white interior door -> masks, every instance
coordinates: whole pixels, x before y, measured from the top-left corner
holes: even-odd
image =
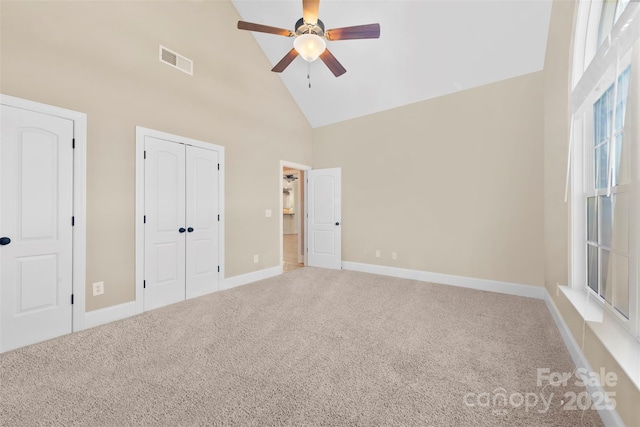
[[[185,149],[183,145],[148,136],[145,136],[145,268],[144,311],[185,300]]]
[[[0,352],[52,338],[72,331],[72,308],[71,299],[73,290],[72,275],[73,155],[73,121],[71,120],[3,105],[0,114],[1,131],[0,170],[1,201],[0,206],[0,272]]]
[[[341,168],[332,168],[330,169],[320,169],[308,171],[308,254],[308,265],[318,267],[334,269],[341,269],[342,265],[341,254]]]
[[[218,173],[218,152],[191,146],[186,146],[186,224],[187,228],[186,245],[186,298],[191,298],[203,295],[218,290],[218,262],[219,258],[218,249],[219,200],[218,189],[219,184]]]

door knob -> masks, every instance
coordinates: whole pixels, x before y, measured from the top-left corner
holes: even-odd
[[[340,225],[340,222],[336,222],[335,225],[338,226]]]
[[[8,237],[1,237],[0,240],[0,245],[8,245],[11,241],[12,240]]]
[[[189,233],[193,232],[194,230],[194,228],[192,227],[188,227],[187,230]]]
[[[181,228],[183,227],[179,228],[179,230],[177,230],[181,233],[184,233],[186,231],[185,228]]]

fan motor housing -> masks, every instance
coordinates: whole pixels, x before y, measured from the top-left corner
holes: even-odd
[[[318,36],[323,37],[325,28],[324,24],[319,18],[315,24],[306,23],[302,17],[295,23],[295,31],[296,35],[309,34],[314,34]]]

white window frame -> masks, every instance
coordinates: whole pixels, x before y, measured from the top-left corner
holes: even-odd
[[[585,254],[583,254],[584,260],[581,264],[587,278],[588,258],[587,247],[594,247],[598,252],[602,249],[609,252],[610,256],[614,253],[628,258],[630,262],[633,255],[637,256],[637,249],[630,246],[626,252],[613,247],[600,244],[602,229],[598,220],[597,243],[591,243],[586,236],[587,232],[588,222],[586,218],[587,202],[588,198],[595,198],[598,205],[598,219],[600,214],[599,198],[605,196],[614,197],[619,194],[627,194],[632,195],[632,183],[624,183],[609,187],[597,188],[595,184],[596,179],[594,163],[596,149],[606,143],[613,144],[608,135],[605,142],[594,143],[594,101],[585,105],[582,120],[583,127],[582,132],[583,137],[579,143],[583,151],[582,173],[583,187],[581,198],[583,209],[581,213],[585,216],[583,237]],[[608,302],[589,286],[585,278],[586,291],[591,293],[599,304],[609,311],[627,328],[634,332],[631,316],[631,293],[629,297],[629,320],[613,308],[613,302]],[[593,91],[596,101],[613,85],[613,81],[608,80],[608,74],[602,78],[601,84],[596,85],[601,89]],[[626,55],[618,68],[618,77],[630,64],[630,55]],[[615,133],[616,136],[624,133],[624,129]],[[597,274],[600,279],[601,264]],[[609,149],[609,157],[613,154]],[[629,221],[634,220],[629,217]],[[608,163],[611,164],[611,158]]]
[[[638,216],[640,212],[639,189],[628,189],[633,185],[637,187],[640,165],[633,163],[631,174],[633,184],[611,188],[611,196],[620,190],[632,192],[629,216],[629,275],[630,279],[628,320],[587,285],[587,196],[607,195],[607,190],[588,191],[594,180],[593,155],[594,151],[593,130],[594,104],[632,61],[632,45],[638,41],[638,30],[635,26],[640,22],[640,4],[630,3],[615,23],[610,35],[597,47],[598,29],[603,0],[595,0],[591,2],[580,2],[578,7],[574,48],[572,107],[571,184],[571,229],[572,235],[570,285],[573,290],[583,294],[627,330],[636,340],[640,341],[640,289],[638,269],[640,262],[640,245]],[[634,153],[632,159],[637,159],[640,146],[637,140],[629,142]],[[638,106],[638,91],[628,93],[627,106],[632,101]],[[631,71],[631,78],[639,75],[635,61]],[[625,129],[629,126],[627,121]]]

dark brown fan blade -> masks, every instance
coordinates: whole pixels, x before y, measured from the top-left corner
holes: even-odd
[[[295,33],[285,29],[248,22],[242,21],[238,21],[237,28],[243,30],[254,31],[284,36],[291,37],[295,36]]]
[[[325,31],[325,37],[329,40],[334,40],[364,39],[379,38],[380,36],[380,25],[377,23],[371,24],[347,27],[332,29]]]
[[[316,24],[318,20],[319,0],[303,0],[303,20],[307,23],[312,24]]]
[[[294,48],[285,55],[274,67],[271,71],[280,73],[280,72],[284,71],[293,60],[298,56],[298,52]]]
[[[346,72],[346,70],[333,55],[328,49],[324,49],[326,50],[320,55],[320,59],[325,63],[330,70],[337,78]]]

